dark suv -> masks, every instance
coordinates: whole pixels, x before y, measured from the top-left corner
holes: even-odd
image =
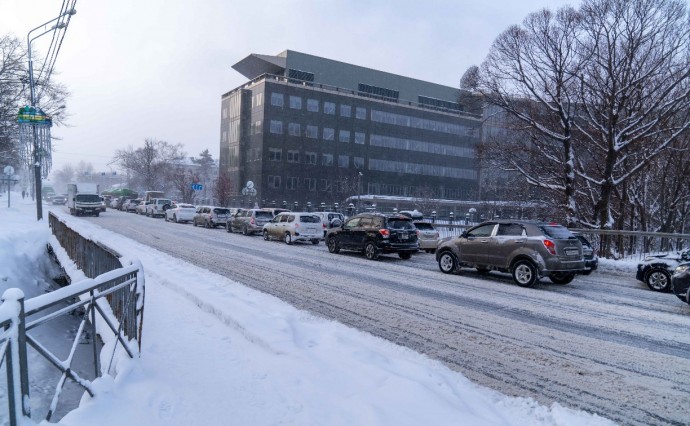
[[[381,253],[397,253],[401,259],[410,259],[411,255],[418,251],[418,246],[416,229],[410,218],[400,215],[387,215],[376,213],[363,213],[349,219],[341,226],[332,228],[327,232],[326,243],[331,253],[337,253],[342,249],[362,252],[369,260],[376,260]]]
[[[682,263],[675,268],[674,273],[672,277],[672,290],[675,295],[681,300],[689,304],[690,304],[690,263]]]
[[[445,273],[454,273],[461,267],[475,268],[480,272],[485,273],[492,270],[510,273],[517,285],[524,287],[532,287],[540,277],[548,276],[553,283],[566,284],[572,281],[576,274],[586,272],[581,241],[566,228],[560,225],[544,222],[513,220],[499,220],[482,223],[464,232],[458,237],[445,238],[438,245],[436,256],[440,270]]]
[[[637,280],[644,282],[651,290],[661,292],[668,292],[671,288],[671,276],[675,268],[682,262],[687,262],[690,258],[690,249],[673,254],[660,254],[647,256],[644,261],[638,264],[636,276]]]

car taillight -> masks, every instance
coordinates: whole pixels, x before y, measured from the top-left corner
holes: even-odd
[[[434,237],[438,239],[440,236],[441,235],[437,232],[434,234],[436,236]]]
[[[390,231],[388,229],[382,228],[384,229],[380,229],[379,232],[382,236],[384,238],[389,238],[390,234]]]
[[[418,237],[421,237],[422,235],[421,231],[417,230],[416,233]]]
[[[295,228],[299,228],[300,226],[300,224],[299,223],[295,223],[294,226]]]
[[[324,229],[328,228],[326,227],[328,226],[324,223],[322,223],[323,230]]]
[[[254,218],[251,218],[250,220],[250,224],[253,225],[255,224],[255,222]]]
[[[552,255],[556,255],[556,250],[554,242],[550,240],[544,240],[543,243],[545,247]]]

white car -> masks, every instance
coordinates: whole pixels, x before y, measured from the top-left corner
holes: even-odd
[[[321,218],[323,230],[323,234],[322,238],[325,238],[328,229],[342,225],[345,221],[345,218],[343,214],[335,212],[315,212],[314,214],[318,215]]]
[[[165,221],[171,221],[177,223],[181,222],[185,223],[189,222],[193,220],[196,213],[196,208],[194,205],[182,203],[173,203],[170,208],[165,211]]]
[[[289,245],[296,241],[311,241],[314,245],[318,244],[323,235],[322,219],[314,213],[302,212],[283,212],[274,217],[271,221],[263,226],[263,234],[264,240],[278,239],[283,241]]]

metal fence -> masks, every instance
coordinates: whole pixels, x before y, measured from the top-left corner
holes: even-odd
[[[69,379],[83,388],[89,395],[94,396],[95,392],[90,380],[80,376],[71,366],[74,359],[75,350],[82,336],[88,331],[94,336],[91,340],[94,371],[96,378],[109,371],[119,344],[132,359],[141,348],[144,302],[144,278],[142,265],[135,259],[125,266],[121,265],[119,255],[102,244],[83,237],[51,213],[49,220],[53,232],[70,257],[90,278],[25,301],[23,293],[20,289],[9,289],[4,293],[0,307],[0,366],[5,362],[7,375],[9,419],[11,425],[21,424],[32,416],[29,394],[29,377],[30,369],[27,363],[27,350],[29,346],[61,372],[46,418],[49,421],[57,406],[65,381]],[[43,343],[28,332],[48,322],[78,311],[83,311],[83,316],[66,359],[61,359]],[[108,367],[102,368],[98,341],[95,337],[98,333],[102,336],[112,333],[114,341]]]
[[[634,231],[584,229],[573,229],[571,231],[579,233],[590,241],[600,257],[616,259],[641,259],[648,255],[653,254],[679,252],[690,248],[690,234],[661,233]],[[451,223],[446,220],[438,220],[433,224],[439,232],[441,238],[459,236],[467,229],[477,224],[465,224]]]

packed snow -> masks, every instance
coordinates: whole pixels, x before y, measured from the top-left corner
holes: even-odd
[[[62,425],[272,425],[279,424],[310,425],[609,425],[613,422],[591,413],[569,409],[560,405],[542,406],[531,399],[509,397],[479,386],[441,364],[418,353],[348,327],[300,311],[278,299],[145,246],[77,218],[65,217],[68,224],[82,233],[142,262],[146,280],[146,301],[141,355],[134,360],[121,353],[111,371],[93,383],[98,394],[92,398],[85,394],[79,406],[59,420]],[[35,204],[13,192],[11,208],[0,206],[0,292],[19,286],[29,299],[47,291],[45,284],[36,279],[35,267],[51,269],[45,259],[46,243],[56,244],[47,225],[48,205],[44,205],[44,220],[36,221]],[[61,250],[56,250],[71,277],[83,277]]]

